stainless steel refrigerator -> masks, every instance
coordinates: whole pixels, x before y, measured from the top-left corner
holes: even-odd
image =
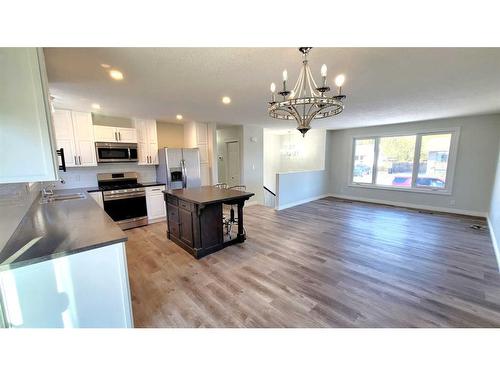
[[[165,183],[169,189],[174,189],[201,187],[200,161],[199,148],[163,148],[159,150],[159,163],[156,169],[158,182]]]

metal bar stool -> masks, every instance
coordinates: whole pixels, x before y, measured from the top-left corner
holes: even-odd
[[[224,225],[226,229],[226,235],[228,235],[230,240],[231,238],[231,233],[233,225],[238,222],[238,217],[235,216],[235,205],[228,205],[230,206],[229,217],[225,217],[223,214]],[[246,186],[244,185],[236,185],[226,188],[229,190],[234,189],[232,190],[246,191]],[[246,231],[244,227],[243,228],[243,232],[246,236]]]

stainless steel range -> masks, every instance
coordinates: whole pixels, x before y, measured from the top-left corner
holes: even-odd
[[[97,174],[98,185],[103,194],[104,211],[123,229],[127,229],[148,224],[145,188],[141,184],[137,182],[139,176],[134,172],[126,172],[122,173],[101,173]]]

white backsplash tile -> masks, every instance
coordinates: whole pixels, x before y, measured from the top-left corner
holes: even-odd
[[[56,183],[56,189],[91,187],[97,186],[97,173],[110,173],[133,172],[137,172],[139,176],[138,178],[139,182],[149,182],[156,181],[156,166],[140,166],[136,164],[105,164],[94,167],[67,168],[67,172],[60,172],[59,175],[65,182],[64,184],[60,183]]]

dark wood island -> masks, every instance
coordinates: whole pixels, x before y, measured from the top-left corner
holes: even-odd
[[[243,210],[244,204],[254,193],[242,191],[225,189],[209,186],[196,188],[168,190],[163,193],[166,205],[168,225],[167,230],[167,237],[198,259],[235,243],[244,242],[246,237],[243,228]],[[223,204],[237,206],[238,230],[236,238],[225,240],[223,224]]]

